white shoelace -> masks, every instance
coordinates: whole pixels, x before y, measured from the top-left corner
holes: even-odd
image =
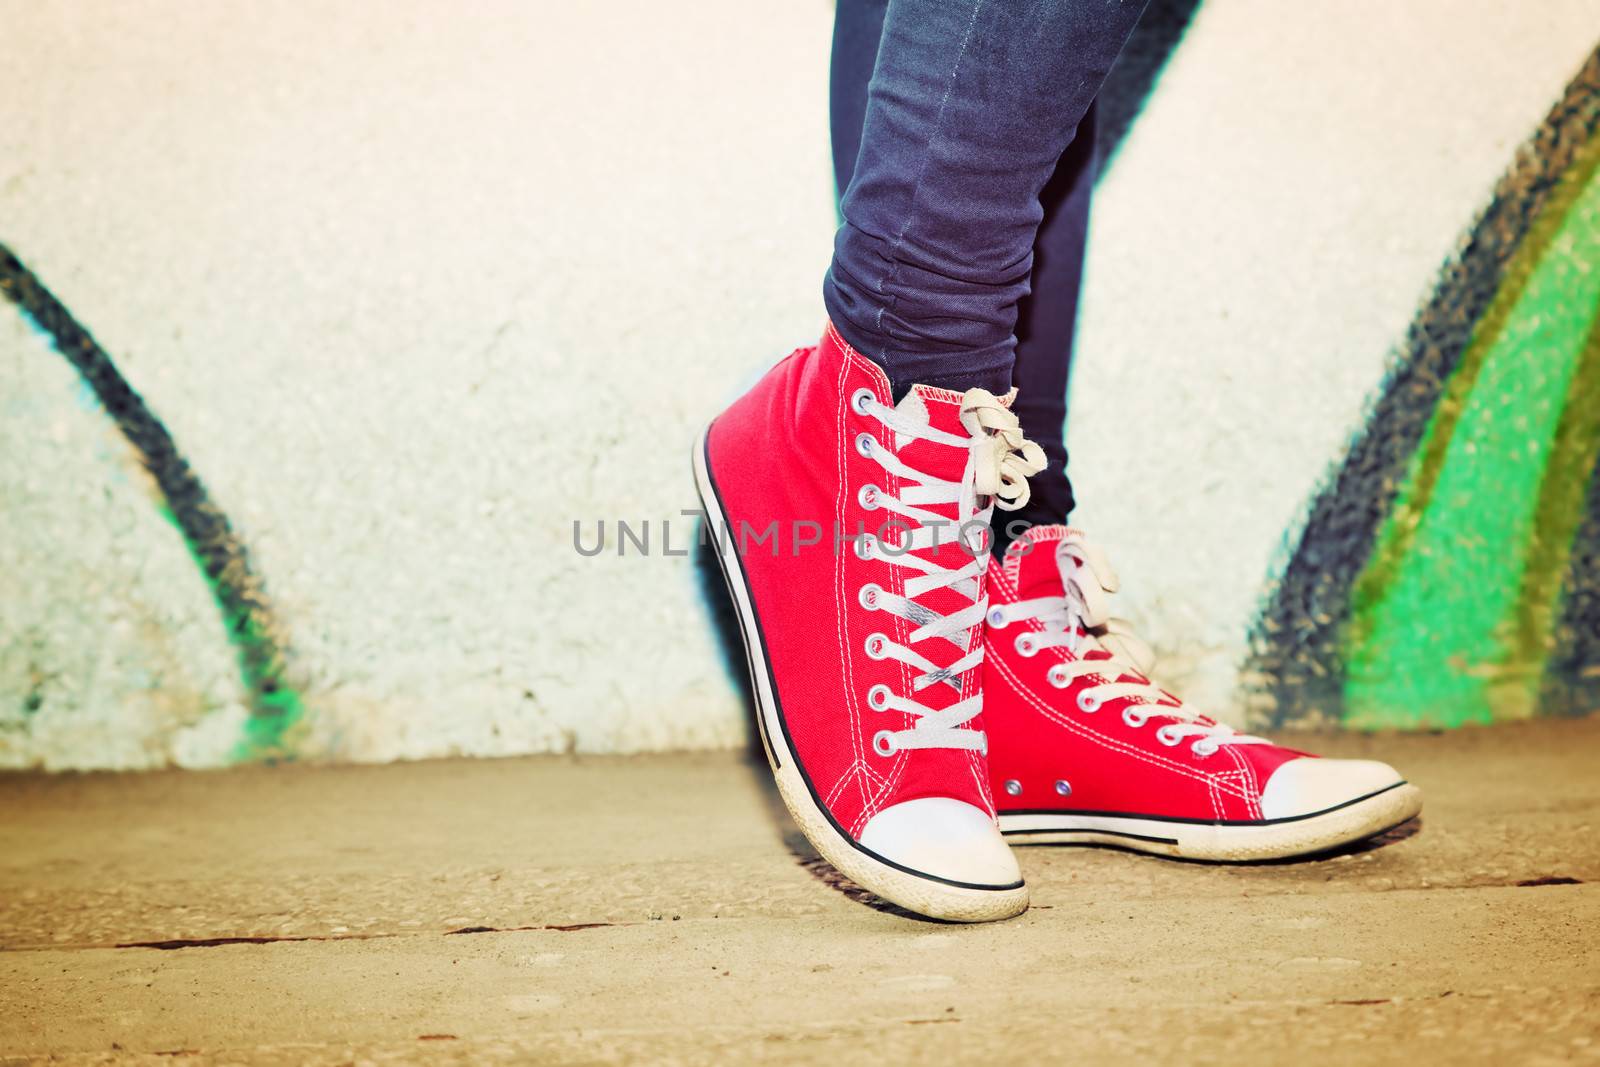
[[[915,626],[902,646],[880,631],[867,637],[866,653],[873,658],[898,660],[919,672],[912,681],[915,693],[942,682],[960,690],[962,674],[982,664],[983,643],[969,632],[985,615],[988,599],[979,595],[987,560],[988,525],[995,506],[1014,511],[1028,501],[1027,477],[1044,469],[1043,451],[1023,437],[1016,416],[988,391],[972,388],[963,395],[960,419],[970,437],[947,432],[880,402],[865,388],[854,393],[850,404],[857,413],[874,418],[895,435],[897,449],[912,438],[967,451],[968,458],[960,482],[937,478],[911,467],[869,433],[856,439],[857,450],[903,481],[898,498],[873,485],[863,486],[858,499],[866,509],[888,511],[902,519],[900,543],[889,547],[868,533],[857,539],[857,555],[916,573],[905,578],[903,597],[870,583],[860,588],[861,605],[906,619]],[[982,708],[978,693],[937,710],[879,684],[868,691],[867,701],[874,710],[905,712],[917,718],[909,729],[877,731],[873,749],[884,757],[906,749],[950,748],[987,752],[985,734],[964,727]],[[942,616],[915,601],[930,592],[947,587],[974,602],[952,613]],[[913,554],[949,544],[959,539],[971,558],[960,568],[948,568]],[[950,642],[963,654],[942,667],[911,647],[936,638]],[[941,504],[956,504],[955,522],[926,508]],[[980,509],[980,496],[990,501]]]
[[[1192,737],[1191,751],[1198,756],[1210,756],[1225,745],[1267,744],[1267,739],[1238,733],[1226,725],[1203,721],[1200,714],[1147,678],[1154,661],[1153,651],[1133,632],[1127,621],[1109,616],[1109,596],[1117,591],[1119,582],[1103,552],[1075,531],[1058,543],[1056,559],[1066,591],[1066,596],[1034,598],[995,608],[987,614],[991,625],[1002,628],[1012,622],[1038,619],[1044,631],[1024,633],[1015,638],[1018,652],[1029,657],[1042,648],[1065,647],[1077,658],[1051,666],[1047,677],[1052,685],[1063,689],[1077,679],[1093,676],[1109,679],[1128,674],[1136,681],[1103,680],[1082,689],[1076,698],[1080,711],[1093,714],[1108,700],[1128,699],[1122,718],[1132,728],[1142,727],[1152,716],[1170,720],[1159,727],[1155,735],[1160,743],[1173,747]],[[1106,652],[1110,658],[1082,658],[1095,649]]]

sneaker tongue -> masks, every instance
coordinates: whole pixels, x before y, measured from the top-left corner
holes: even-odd
[[[947,390],[915,384],[896,407],[897,412],[907,418],[964,439],[970,436],[960,422],[962,394]],[[945,481],[959,481],[964,476],[969,450],[942,443],[896,434],[893,445],[901,460],[916,470]],[[951,520],[957,519],[955,504],[925,505],[926,509]]]
[[[911,389],[895,407],[900,414],[944,432],[968,437],[966,429],[962,426],[960,417],[963,394],[940,388],[914,384]],[[955,454],[955,450],[945,446],[933,446],[948,454]],[[908,444],[908,438],[896,442],[898,448]],[[912,446],[931,443],[914,441]]]
[[[1065,590],[1056,556],[1058,544],[1072,532],[1069,527],[1058,524],[1033,526],[1010,544],[1005,554],[1003,566],[1018,592],[1019,599],[1065,596]]]
[[[962,393],[918,384],[895,406],[899,415],[965,441],[971,436],[961,422]],[[893,445],[900,460],[916,471],[940,480],[958,483],[965,477],[970,453],[969,448],[897,434]],[[957,540],[962,535],[958,504],[954,503],[918,504],[920,508],[943,518],[949,524],[940,530],[938,548],[919,550],[918,555],[948,569],[960,569],[973,559],[971,552]],[[972,598],[948,587],[931,590],[915,599],[918,605],[940,615],[952,614],[971,606]],[[936,663],[950,663],[963,652],[945,639],[933,639],[917,649]],[[931,707],[941,707],[960,699],[962,693],[949,686],[935,685],[923,691],[917,698]],[[978,624],[967,631],[964,648],[979,637]]]
[[[962,439],[970,439],[971,434],[961,421],[964,394],[948,389],[916,384],[895,407],[900,414]],[[965,476],[970,449],[897,434],[894,446],[901,459],[914,468],[942,480],[959,482]],[[955,506],[932,506],[933,511],[955,518]],[[1009,407],[1014,394],[999,398],[1002,405]]]
[[[1063,597],[1067,595],[1057,554],[1060,543],[1077,531],[1065,525],[1051,524],[1032,527],[1008,546],[1003,565],[1017,592],[1018,600],[1051,597]],[[1092,634],[1088,635],[1076,658],[1088,660],[1109,660],[1113,657]],[[1130,681],[1146,681],[1142,678],[1118,671],[1113,680]]]

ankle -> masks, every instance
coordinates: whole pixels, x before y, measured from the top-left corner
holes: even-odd
[[[834,331],[847,346],[879,367],[889,380],[893,401],[898,404],[917,384],[959,392],[980,387],[1002,397],[1011,390],[1015,340],[1009,336],[1000,342],[977,347],[924,338],[920,343],[867,330],[841,316],[831,320]]]

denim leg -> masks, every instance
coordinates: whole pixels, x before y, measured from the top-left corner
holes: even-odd
[[[841,202],[849,185],[859,152],[868,98],[868,87],[877,58],[888,0],[836,0],[835,19],[830,60],[829,112],[831,144],[837,196]]]
[[[980,385],[1000,392],[1010,386],[1019,302],[1028,292],[1034,245],[1044,213],[1039,198],[1144,5],[1136,0],[888,0],[867,97],[859,151],[841,207],[844,218],[823,292],[829,314],[847,341],[884,366],[899,393],[915,382],[959,388]],[[840,17],[871,18],[871,8],[840,0]],[[836,167],[848,162],[848,152],[836,153]]]
[[[1020,303],[1013,383],[1019,389],[1014,408],[1026,436],[1040,444],[1049,463],[1045,471],[1030,479],[1030,502],[1020,511],[997,521],[996,550],[1003,552],[1011,539],[1003,528],[1018,519],[1031,525],[1061,522],[1068,518],[1076,503],[1068,475],[1065,436],[1068,384],[1072,360],[1092,190],[1098,171],[1095,125],[1096,108],[1092,105],[1040,197],[1045,212],[1035,245],[1030,295]]]

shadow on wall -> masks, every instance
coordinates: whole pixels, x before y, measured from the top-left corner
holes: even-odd
[[[697,540],[690,558],[702,602],[706,605],[708,620],[713,630],[723,666],[734,682],[740,698],[746,730],[748,756],[753,759],[765,759],[756,718],[757,712],[741,626],[707,529],[706,521],[703,516],[698,524]]]
[[[1152,0],[1104,84],[1096,105],[1096,151],[1101,162],[1095,179],[1104,177],[1131,125],[1149,98],[1158,77],[1191,22],[1201,0]],[[691,561],[723,662],[739,691],[749,726],[751,756],[761,755],[742,637],[715,555],[703,531]]]

